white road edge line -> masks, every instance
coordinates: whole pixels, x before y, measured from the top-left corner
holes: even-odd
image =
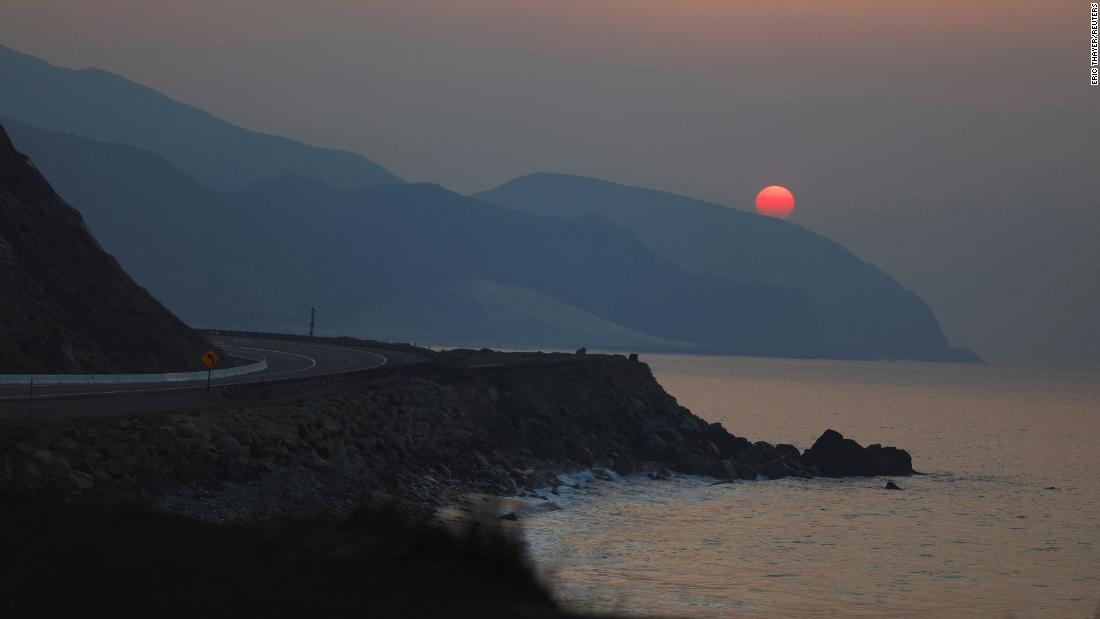
[[[242,350],[256,352],[263,352],[293,356],[309,360],[311,363],[308,367],[268,374],[261,374],[261,376],[270,377],[307,371],[317,366],[317,361],[315,358],[300,354],[268,349],[244,347],[245,346],[222,346],[230,350]]]
[[[311,346],[317,349],[323,349],[329,351],[343,351],[351,353],[358,353],[362,355],[369,355],[381,358],[382,362],[377,365],[361,368],[364,369],[371,369],[377,367],[381,367],[389,361],[385,356],[360,349],[351,349],[345,346],[329,346],[325,344],[315,344],[307,342],[299,342],[292,340],[287,340],[288,343],[297,344],[301,346]],[[228,348],[233,347],[246,351],[251,350],[261,351],[265,349],[247,349],[237,344],[220,344],[217,342],[210,342],[213,344]],[[273,351],[282,354],[292,355],[295,353],[288,353],[281,351]],[[274,376],[271,373],[266,376]]]
[[[292,340],[287,340],[287,342],[299,345],[325,349],[330,350],[337,350],[351,352],[377,357],[383,361],[376,366],[371,366],[372,368],[384,366],[388,362],[388,358],[379,354],[357,348],[352,348],[312,343],[300,342]],[[236,345],[221,345],[224,347],[240,347]],[[292,353],[284,353],[287,354],[294,354]],[[365,369],[372,369],[370,368],[362,368]],[[217,342],[211,342],[217,344]]]

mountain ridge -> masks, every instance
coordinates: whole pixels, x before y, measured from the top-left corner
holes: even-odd
[[[14,118],[17,137],[33,136],[28,147],[64,195],[81,205],[104,244],[116,249],[134,275],[193,322],[220,324],[219,317],[187,309],[195,303],[213,309],[244,290],[263,290],[268,301],[248,314],[238,302],[236,326],[286,324],[297,307],[341,289],[361,308],[342,302],[342,318],[399,315],[397,309],[368,306],[388,294],[426,304],[443,297],[465,306],[459,313],[476,322],[497,315],[516,328],[516,315],[481,311],[487,298],[515,308],[535,308],[530,300],[543,293],[562,303],[562,312],[577,319],[578,335],[601,323],[620,334],[639,333],[648,341],[712,342],[723,352],[941,361],[976,361],[974,353],[950,345],[930,307],[898,281],[831,240],[794,224],[675,194],[564,174],[531,174],[466,198],[432,184],[407,184],[356,155],[321,149],[243,129],[101,69],[69,70],[0,46],[0,78],[15,86],[0,94],[0,117]],[[144,248],[152,261],[127,253],[144,225],[159,241]],[[291,278],[309,299],[277,294],[281,279]],[[356,280],[382,287],[372,296],[353,291]],[[405,246],[378,231],[396,225]],[[269,241],[267,247],[239,234],[246,229]],[[347,206],[367,204],[376,221]],[[532,330],[554,325],[531,314]],[[409,211],[395,216],[386,205],[405,204]],[[355,273],[349,265],[366,257],[371,261]],[[633,269],[653,269],[657,284]],[[372,254],[372,246],[388,246],[390,255]],[[519,220],[504,213],[521,213],[541,219]],[[424,242],[424,230],[432,231],[434,247]],[[579,262],[584,253],[603,266]],[[444,231],[431,217],[451,222]],[[158,285],[175,272],[170,288]],[[465,248],[455,234],[470,237]],[[403,282],[388,271],[406,273]],[[528,271],[507,266],[522,262]]]
[[[470,197],[533,214],[565,216],[590,213],[600,214],[630,231],[647,246],[692,273],[740,282],[753,281],[795,288],[805,294],[819,317],[826,345],[856,357],[909,359],[933,361],[979,361],[979,357],[964,349],[950,347],[931,309],[915,294],[888,275],[835,242],[788,221],[771,218],[677,194],[574,175],[555,173],[532,173]]]
[[[228,190],[241,189],[256,179],[290,173],[314,177],[336,187],[349,188],[405,182],[375,162],[350,151],[315,147],[288,138],[241,128],[195,106],[177,101],[155,90],[101,68],[67,69],[0,44],[0,81],[6,85],[0,97],[0,114],[30,125],[99,141],[123,143],[154,152],[213,188]]]
[[[486,334],[486,320],[497,320],[500,331],[518,334],[526,324],[533,334],[515,343],[575,347],[599,344],[652,349],[656,342],[683,342],[687,351],[709,342],[709,352],[801,356],[833,356],[817,340],[815,319],[799,294],[783,287],[735,284],[689,274],[639,243],[632,235],[598,214],[572,218],[540,217],[473,200],[429,183],[379,185],[353,190],[335,189],[313,179],[292,175],[258,181],[235,193],[212,190],[160,157],[135,148],[69,136],[9,121],[13,137],[56,184],[60,193],[84,209],[93,230],[138,278],[191,324],[284,329],[300,322],[311,304],[319,307],[322,328],[386,338],[366,320],[372,316],[411,318],[402,308],[416,307],[419,324],[395,325],[391,333],[442,332],[441,325],[467,326],[468,332],[452,333],[451,341],[473,342]],[[548,320],[536,300],[541,294],[558,302],[565,323]],[[499,304],[492,312],[482,306],[487,300]]]

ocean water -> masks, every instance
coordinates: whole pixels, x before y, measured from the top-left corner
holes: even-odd
[[[807,446],[828,427],[866,444],[879,442],[909,449],[916,469],[928,475],[896,479],[904,492],[882,490],[886,479],[782,480],[711,485],[712,479],[683,477],[667,483],[638,478],[588,482],[523,519],[524,534],[537,567],[566,607],[636,616],[711,617],[748,616],[989,617],[1095,617],[1100,604],[1100,376],[1096,371],[1052,371],[986,366],[645,355],[660,383],[695,413],[749,439]]]

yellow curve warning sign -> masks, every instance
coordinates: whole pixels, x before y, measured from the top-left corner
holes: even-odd
[[[222,359],[219,353],[215,349],[211,348],[202,355],[201,360],[207,367],[212,368],[218,364]]]

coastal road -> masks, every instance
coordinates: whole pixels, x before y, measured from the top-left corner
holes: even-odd
[[[234,359],[237,364],[249,364],[261,359],[266,360],[268,368],[255,373],[212,380],[209,396],[205,380],[165,383],[37,385],[32,390],[26,385],[0,385],[0,419],[45,419],[168,411],[221,403],[222,386],[262,383],[292,378],[316,378],[375,368],[397,368],[422,361],[423,357],[411,352],[344,346],[322,341],[317,342],[232,336],[211,336],[209,341],[228,355],[240,357]]]

